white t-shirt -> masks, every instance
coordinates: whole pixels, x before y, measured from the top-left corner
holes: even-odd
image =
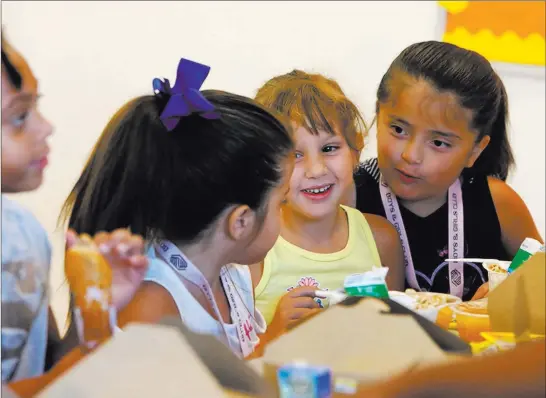
[[[44,370],[48,333],[48,289],[51,252],[49,241],[44,229],[30,211],[2,195],[2,235],[1,239],[2,251],[2,269],[1,310],[2,314],[1,335],[1,355],[2,383],[11,382],[41,375]]]
[[[181,318],[185,325],[195,333],[213,335],[226,344],[224,330],[221,324],[206,311],[196,300],[188,290],[174,269],[158,255],[152,245],[147,254],[150,261],[149,268],[144,280],[156,283],[167,290],[176,304]],[[255,307],[252,280],[248,266],[231,264],[226,267],[233,282],[240,295],[247,310],[252,312],[251,318],[257,334],[265,333],[266,324],[262,315]],[[223,324],[229,340],[229,346],[238,356],[242,356],[242,350],[235,324]],[[255,348],[259,342],[259,337],[252,341]]]

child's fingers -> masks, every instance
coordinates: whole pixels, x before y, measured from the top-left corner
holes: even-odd
[[[118,246],[127,242],[131,236],[130,232],[126,229],[115,229],[111,234],[109,241],[112,247]],[[129,249],[128,247],[123,249],[123,245],[121,251],[128,251]]]
[[[94,237],[95,242],[103,254],[107,254],[111,253],[114,248],[118,247],[117,254],[125,256],[129,254],[130,248],[130,244],[129,242],[132,236],[127,229],[118,229],[110,233],[102,232],[97,233]]]
[[[144,244],[142,237],[135,235],[131,234],[128,230],[115,230],[112,234],[111,242],[117,246],[119,253],[125,256],[131,256],[129,255],[139,254],[143,252]]]
[[[111,255],[115,256],[122,259],[126,259],[130,257],[130,249],[131,249],[128,243],[124,241],[122,241],[113,246],[111,250]]]
[[[489,292],[489,284],[486,282],[479,287],[474,295],[471,300],[477,300],[486,297]]]
[[[104,231],[103,231],[96,233],[93,237],[94,242],[97,244],[101,244],[109,241],[110,239],[110,234]]]
[[[307,286],[303,286],[294,289],[288,293],[289,296],[294,298],[299,297],[308,297],[313,298],[315,297],[315,293],[317,289],[316,287]]]
[[[94,241],[97,246],[101,252],[101,253],[106,254],[110,253],[110,251],[112,247],[110,240],[110,234],[106,232],[98,232],[93,238]]]
[[[296,321],[301,319],[306,318],[322,310],[320,309],[299,309],[297,310],[292,312],[289,317],[289,321]]]
[[[66,233],[66,238],[65,236],[66,244],[66,249],[68,249],[70,248],[77,242],[78,238],[78,237],[75,231],[71,229],[68,229]]]
[[[144,254],[140,253],[133,254],[129,253],[129,247],[126,243],[122,242],[116,246],[110,251],[109,256],[112,262],[119,266],[119,265],[134,268],[147,268],[148,264],[148,258]]]
[[[308,313],[312,310],[309,309],[300,309],[293,311],[289,314],[288,321],[294,321],[298,320],[302,318]]]
[[[147,257],[143,255],[136,255],[129,258],[129,262],[132,268],[147,268],[149,263],[149,261]]]
[[[131,234],[128,229],[124,228],[119,228],[111,232],[112,238],[114,240],[119,241],[124,240],[131,236]]]
[[[308,297],[296,297],[298,298],[293,298],[290,302],[290,303],[293,308],[304,309],[313,309],[320,308],[319,304],[312,298]]]
[[[142,237],[137,235],[130,235],[126,242],[129,247],[128,254],[129,255],[138,255],[143,253],[144,251],[144,241]]]
[[[101,239],[101,243],[107,243],[112,247],[129,238],[131,235],[128,230],[124,229],[117,229],[108,233],[104,232],[100,232],[95,235],[95,242],[97,239]]]
[[[143,239],[139,236],[133,235],[129,235],[124,237],[116,247],[117,251],[121,256],[125,257],[129,257],[135,255],[142,254],[144,250],[144,244]]]

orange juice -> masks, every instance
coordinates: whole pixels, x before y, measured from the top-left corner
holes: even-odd
[[[446,330],[448,330],[453,320],[454,312],[453,314],[453,309],[449,306],[445,306],[441,308],[440,308],[438,312],[437,318],[435,323],[442,328]]]
[[[489,315],[474,314],[454,309],[457,325],[457,330],[461,339],[467,342],[477,342],[485,340],[481,335],[482,332],[491,331]]]
[[[454,307],[453,311],[455,314],[457,326],[457,330],[461,339],[468,342],[477,342],[485,340],[480,334],[491,330],[489,314],[487,312],[487,299],[483,299],[481,300],[473,301],[462,303]]]

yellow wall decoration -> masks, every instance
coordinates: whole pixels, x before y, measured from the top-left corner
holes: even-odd
[[[545,37],[546,13],[546,2],[542,1],[438,1],[439,5],[447,11],[446,27],[443,38],[444,41],[478,52],[491,61],[542,66],[546,65]]]

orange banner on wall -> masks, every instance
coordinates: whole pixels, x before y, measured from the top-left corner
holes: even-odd
[[[446,27],[443,40],[450,43],[478,52],[492,61],[532,65],[546,65],[545,35],[546,27],[546,2],[542,1],[440,1],[438,2],[447,12]]]

